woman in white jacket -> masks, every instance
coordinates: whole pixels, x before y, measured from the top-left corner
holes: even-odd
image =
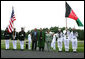
[[[28,49],[31,49],[31,33],[29,33],[28,38]]]
[[[51,47],[54,49],[52,50],[56,50],[56,45],[55,47],[56,43],[56,34],[53,34],[53,38],[52,40]]]

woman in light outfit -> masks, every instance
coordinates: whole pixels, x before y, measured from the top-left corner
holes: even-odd
[[[31,38],[31,33],[29,33],[28,38],[28,49],[31,49],[31,41],[32,43]]]
[[[51,46],[53,49],[54,50],[56,50],[56,45],[55,47],[56,43],[56,35],[57,34],[53,33],[53,37],[52,41]]]
[[[48,51],[52,50],[51,49],[51,47],[52,35],[50,32],[50,30],[47,30],[46,38],[45,42],[46,41]]]

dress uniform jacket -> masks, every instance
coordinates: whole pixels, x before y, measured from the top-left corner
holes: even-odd
[[[19,34],[19,40],[24,40],[25,38],[25,32],[24,31],[20,31]]]
[[[10,33],[12,34],[11,36],[12,40],[18,40],[18,32],[16,32],[12,33],[14,32]],[[13,34],[15,35],[15,39],[13,39]]]
[[[9,32],[7,31],[4,32],[4,38],[7,40],[11,38],[9,37],[11,37]]]

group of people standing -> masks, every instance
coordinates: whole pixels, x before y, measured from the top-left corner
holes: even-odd
[[[39,51],[44,51],[45,46],[45,42],[47,46],[47,50],[50,51],[52,47],[54,51],[55,49],[56,51],[56,42],[57,40],[58,50],[58,51],[62,51],[62,45],[63,47],[62,43],[64,42],[65,51],[69,51],[69,43],[71,40],[72,44],[72,48],[75,53],[77,49],[77,40],[78,34],[75,30],[74,28],[72,31],[71,31],[67,29],[65,31],[61,31],[61,29],[59,29],[57,33],[54,33],[49,30],[49,28],[45,33],[42,29],[41,27],[39,31],[38,32],[36,28],[35,27],[34,31],[29,33],[28,36],[28,48],[29,50],[33,49],[31,50],[36,50],[37,48],[38,47],[39,47]],[[25,33],[24,28],[21,28],[21,30],[18,34],[18,31],[17,33],[15,27],[12,33],[10,33],[9,34],[8,29],[7,27],[4,33],[4,36],[6,40],[5,41],[5,45],[6,49],[9,49],[9,39],[11,38],[13,41],[13,48],[14,50],[17,49],[18,45],[17,47],[17,41],[19,38],[20,42],[20,47],[22,51],[24,48]],[[31,42],[32,44],[32,49],[31,46]]]

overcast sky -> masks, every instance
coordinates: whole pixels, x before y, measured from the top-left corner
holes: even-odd
[[[11,16],[12,10],[12,6],[14,6],[14,9],[16,20],[14,23],[14,27],[16,28],[16,31],[20,31],[21,29],[21,27],[25,27],[25,31],[32,30],[30,29],[39,28],[37,29],[42,28],[46,28],[46,27],[48,28],[57,26],[60,27],[65,27],[66,25],[65,10],[65,1],[1,1],[1,29],[4,30],[5,30],[5,28],[9,25],[9,21]],[[75,13],[84,25],[84,1],[67,1],[67,2],[74,11]],[[75,21],[72,19],[67,18],[67,26],[73,28],[75,25],[75,28],[82,29],[84,29],[84,27],[78,27]]]

